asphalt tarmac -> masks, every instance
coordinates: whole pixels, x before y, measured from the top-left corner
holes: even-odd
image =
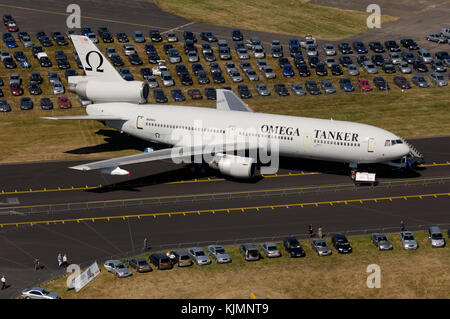
[[[0,273],[6,274],[10,288],[0,292],[0,298],[15,298],[22,288],[33,286],[64,272],[57,267],[57,253],[68,253],[69,261],[86,266],[95,260],[100,262],[110,258],[122,258],[143,252],[143,239],[147,236],[152,251],[177,247],[202,246],[216,242],[226,245],[249,241],[277,240],[287,235],[298,235],[306,245],[307,225],[322,226],[325,233],[369,234],[376,231],[399,231],[400,220],[404,220],[408,229],[424,229],[431,224],[440,224],[444,230],[450,226],[449,204],[450,156],[450,137],[414,139],[410,141],[425,155],[427,163],[414,174],[406,175],[383,172],[379,174],[380,184],[375,187],[353,187],[343,165],[284,159],[278,174],[250,182],[230,180],[210,171],[194,175],[188,166],[177,166],[169,161],[132,166],[130,177],[113,177],[94,172],[78,172],[67,167],[90,161],[56,162],[0,165],[0,248]],[[125,31],[129,34],[136,30],[146,31],[155,27],[164,32],[174,29],[180,34],[185,28],[195,32],[210,30],[219,37],[229,39],[231,28],[195,23],[162,11],[150,1],[83,1],[77,1],[82,10],[82,24],[95,28],[106,25],[113,32]],[[65,9],[72,1],[48,0],[38,2],[29,0],[20,1],[0,0],[0,11],[11,13],[20,23],[21,28],[30,32],[64,30],[66,18]],[[276,38],[286,43],[292,36],[242,30],[246,36],[258,36],[266,43]],[[440,22],[436,16],[437,10],[446,10],[448,4],[425,11],[416,11],[411,21],[416,22],[421,13],[432,18],[436,27]],[[421,26],[422,31],[393,25],[402,35],[417,36],[431,29],[431,22],[426,19],[428,27]],[[33,260],[40,257],[43,269],[34,271]],[[391,34],[387,26],[381,38],[392,37],[398,39],[401,35]],[[407,18],[401,17],[402,23],[410,23]]]

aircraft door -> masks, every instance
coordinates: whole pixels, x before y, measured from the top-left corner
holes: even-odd
[[[311,147],[311,136],[312,134],[308,132],[305,132],[303,135],[303,146],[304,148],[308,148]]]
[[[139,129],[143,129],[145,120],[144,116],[137,116],[136,124],[136,128]]]
[[[375,139],[373,138],[369,138],[368,143],[368,152],[374,152],[375,148]]]

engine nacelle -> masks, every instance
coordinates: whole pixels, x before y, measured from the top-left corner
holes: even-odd
[[[106,102],[115,102],[146,103],[149,93],[149,87],[147,83],[140,81],[124,81],[108,82],[88,78],[73,82],[69,81],[69,90],[79,95],[99,103]]]
[[[218,169],[222,174],[230,176],[237,178],[252,178],[260,174],[257,168],[257,164],[256,160],[252,158],[230,155],[220,153],[215,156],[212,162],[208,163],[211,168]]]

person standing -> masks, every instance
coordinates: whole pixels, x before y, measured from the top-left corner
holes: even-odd
[[[308,231],[311,239],[313,236],[313,227],[311,223],[308,228]]]
[[[63,265],[65,267],[69,266],[68,265],[68,261],[67,256],[65,253],[62,260],[63,260],[62,266]]]
[[[1,280],[2,286],[1,290],[7,289],[6,288],[6,279],[4,274],[3,273]]]
[[[144,251],[148,249],[147,243],[148,243],[146,236],[144,239],[144,248],[143,246],[144,250]]]
[[[322,238],[322,226],[319,226],[318,231],[318,238]]]
[[[58,262],[58,266],[61,267],[63,262],[62,259],[61,253],[59,253],[57,257]]]
[[[402,232],[406,230],[406,228],[403,220],[401,220],[401,230]]]
[[[35,271],[39,269],[40,269],[40,263],[39,258],[35,258],[34,261]]]

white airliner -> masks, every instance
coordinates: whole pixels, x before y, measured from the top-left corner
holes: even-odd
[[[148,85],[140,81],[125,81],[93,43],[87,37],[71,35],[72,41],[84,67],[86,76],[69,77],[69,89],[81,96],[94,100],[95,104],[87,105],[87,116],[46,117],[47,119],[68,120],[95,120],[100,121],[113,128],[144,140],[168,145],[168,148],[146,152],[135,155],[114,158],[71,167],[78,170],[94,170],[99,169],[104,173],[114,175],[124,175],[130,173],[119,166],[165,159],[185,159],[194,156],[210,154],[210,159],[205,163],[226,175],[239,178],[250,178],[258,174],[258,161],[255,156],[231,154],[227,152],[230,141],[234,142],[239,138],[251,138],[258,141],[268,141],[270,146],[265,149],[274,150],[275,145],[280,156],[294,157],[347,163],[353,168],[360,164],[382,163],[396,167],[407,167],[410,158],[423,157],[408,142],[391,132],[369,125],[351,122],[259,113],[254,112],[231,91],[217,89],[217,108],[149,104],[145,104],[149,93]],[[250,143],[234,145],[234,151],[246,150],[249,155]]]

